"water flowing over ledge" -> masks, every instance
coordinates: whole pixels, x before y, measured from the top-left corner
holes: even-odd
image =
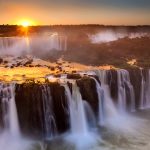
[[[0,125],[1,129],[0,142],[1,144],[2,137],[13,137],[16,139],[24,137],[28,137],[39,140],[50,141],[65,135],[66,136],[65,140],[75,144],[81,150],[86,141],[95,143],[97,140],[96,136],[98,128],[113,127],[117,130],[131,130],[128,128],[133,126],[129,120],[128,121],[131,112],[142,110],[150,107],[150,99],[149,101],[150,93],[150,70],[139,69],[133,70],[125,70],[121,69],[119,70],[96,70],[89,72],[79,72],[74,74],[63,76],[58,78],[49,76],[44,83],[37,83],[33,81],[30,81],[22,83],[8,83],[0,82]],[[6,150],[10,150],[6,146],[5,144]]]

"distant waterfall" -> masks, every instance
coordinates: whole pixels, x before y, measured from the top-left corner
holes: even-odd
[[[60,35],[57,33],[52,33],[54,34],[47,35],[43,35],[39,36],[39,35],[24,37],[0,37],[0,51],[1,55],[15,55],[30,54],[34,51],[42,50],[44,52],[42,53],[47,52],[51,50],[67,50],[67,37],[65,36]]]
[[[67,48],[67,37],[65,36],[60,35],[57,33],[53,33],[49,35],[33,36],[31,36],[29,37],[30,45],[31,50],[35,51],[37,50],[41,50],[47,52],[51,50],[66,50]]]
[[[20,134],[20,132],[18,120],[17,112],[15,100],[15,85],[13,84],[1,84],[0,86],[0,90],[2,105],[2,110],[4,125],[5,130],[8,131],[9,131],[10,135],[15,136],[19,136]]]
[[[0,37],[0,51],[1,55],[6,55],[4,54],[9,55],[20,55],[25,52],[28,52],[29,42],[27,38],[25,37]]]

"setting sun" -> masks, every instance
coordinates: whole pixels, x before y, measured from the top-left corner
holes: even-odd
[[[24,21],[24,23],[23,21],[21,25],[24,27],[27,27],[31,24],[27,21]]]
[[[17,24],[22,26],[25,27],[36,25],[34,24],[36,23],[30,20],[20,20],[20,22],[19,20]]]

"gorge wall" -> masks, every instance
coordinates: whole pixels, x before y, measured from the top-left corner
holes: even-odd
[[[44,83],[37,83],[30,81],[23,83],[8,83],[0,82],[0,126],[2,130],[6,130],[10,129],[16,132],[15,127],[19,129],[22,134],[36,138],[53,138],[54,136],[68,132],[86,132],[86,130],[97,126],[105,126],[105,120],[109,117],[113,117],[118,114],[137,111],[140,109],[145,109],[150,107],[150,71],[145,69],[139,69],[125,70],[122,69],[118,70],[98,70],[94,71],[68,75],[66,79],[59,78],[56,82],[46,79]],[[13,107],[12,114],[15,114],[15,109],[17,114],[10,117],[10,112],[12,105]],[[16,127],[17,119],[12,121],[10,120],[18,117],[19,127]],[[76,126],[76,122],[78,122]]]

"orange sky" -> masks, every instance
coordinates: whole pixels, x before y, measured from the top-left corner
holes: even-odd
[[[102,24],[123,25],[129,25],[146,24],[150,24],[150,16],[149,18],[150,11],[146,8],[132,8],[128,7],[124,8],[118,7],[114,7],[110,5],[106,6],[107,5],[90,5],[85,3],[85,5],[81,4],[79,5],[78,3],[73,5],[70,4],[66,5],[61,5],[61,3],[51,3],[47,0],[44,1],[48,3],[42,3],[42,1],[37,0],[37,5],[35,0],[30,0],[31,2],[28,1],[28,0],[20,2],[17,0],[7,1],[1,0],[0,5],[1,15],[0,20],[0,24],[19,24],[23,20],[29,20],[33,25],[42,24],[40,25],[57,24]],[[66,0],[62,0],[66,2],[68,1]]]

